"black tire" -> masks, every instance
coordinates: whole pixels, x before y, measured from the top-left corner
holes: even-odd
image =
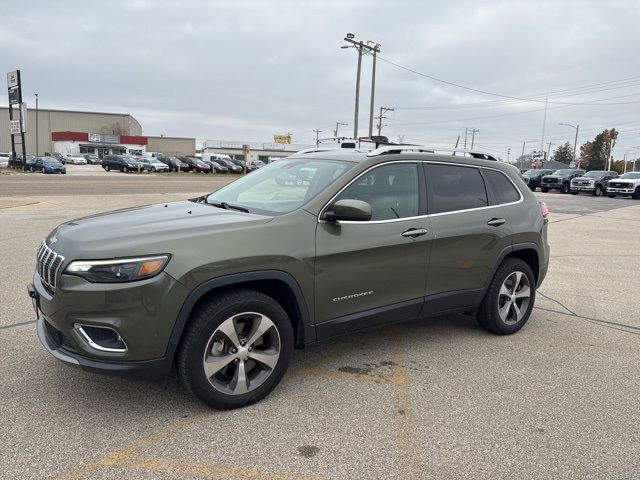
[[[632,198],[635,199],[640,199],[640,187],[637,187],[632,195]]]
[[[573,195],[577,195],[580,193],[577,191],[571,191],[571,194]]]
[[[617,196],[614,194],[608,194],[608,196],[607,194],[608,198],[614,198]]]
[[[110,171],[110,167],[108,164],[104,166],[105,171],[109,172]]]
[[[537,187],[537,183],[535,182],[530,182],[529,185],[530,190],[533,192],[535,192]]]
[[[482,303],[476,315],[477,320],[481,327],[496,334],[505,335],[514,333],[521,329],[526,323],[529,318],[535,302],[536,285],[535,278],[531,269],[527,263],[519,259],[513,258],[507,258],[502,263],[496,272],[486,292]],[[498,311],[499,303],[500,289],[507,278],[516,271],[522,272],[527,278],[528,284],[530,287],[530,295],[527,307],[523,314],[521,319],[515,323],[510,325],[506,323],[501,319]]]
[[[192,313],[180,343],[176,359],[176,366],[178,375],[186,389],[196,397],[209,406],[218,409],[236,409],[257,402],[271,392],[278,384],[287,370],[293,349],[293,332],[291,322],[285,310],[272,298],[258,291],[247,289],[238,289],[213,297]],[[224,393],[215,388],[204,373],[203,358],[212,336],[224,321],[242,312],[254,312],[267,316],[273,323],[279,336],[280,352],[277,363],[263,383],[244,394],[233,395]]]
[[[33,173],[35,170],[33,166],[31,166],[29,170]]]
[[[46,172],[45,168],[43,167],[42,166],[41,173],[45,174]]]
[[[549,192],[549,188],[541,188],[541,192],[544,193],[545,193]]]
[[[560,189],[560,193],[565,194],[569,193],[570,189],[570,185],[567,183],[563,183],[563,184]]]
[[[128,168],[127,166],[123,166],[122,168],[122,172],[124,173],[128,173]]]
[[[596,185],[592,194],[594,196],[602,196],[603,194],[603,190],[601,186],[600,185]]]

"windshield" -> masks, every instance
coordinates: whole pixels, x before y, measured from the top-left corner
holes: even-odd
[[[207,198],[208,203],[226,202],[235,205],[245,207],[256,213],[271,214],[280,214],[289,212],[301,206],[313,198],[323,190],[331,183],[353,167],[354,163],[334,160],[292,159],[280,161],[276,164],[270,164],[242,178],[211,194]]]
[[[139,160],[134,157],[130,156],[123,156],[125,155],[121,156],[122,159],[127,162],[138,162]]]
[[[640,172],[630,172],[622,175],[618,178],[625,179],[640,179]]]
[[[603,171],[589,171],[591,172],[587,172],[583,177],[590,178],[596,178],[604,176],[607,172]]]
[[[538,175],[541,171],[537,169],[529,169],[531,170],[527,170],[523,175],[525,176],[529,176]]]
[[[576,170],[572,169],[559,169],[554,172],[554,175],[561,175],[570,174],[576,172]]]
[[[61,163],[54,157],[44,157],[43,159],[43,163],[48,164],[52,164],[57,165]]]

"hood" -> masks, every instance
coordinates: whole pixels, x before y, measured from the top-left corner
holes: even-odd
[[[62,224],[48,237],[48,242],[54,250],[69,259],[96,259],[164,253],[180,250],[189,243],[188,239],[211,235],[221,231],[245,228],[269,222],[273,218],[231,210],[227,210],[210,205],[188,201],[176,202],[123,209],[82,218]]]
[[[552,179],[550,178],[556,179],[560,179],[564,178],[560,175],[553,174],[549,174],[542,177],[545,179]]]

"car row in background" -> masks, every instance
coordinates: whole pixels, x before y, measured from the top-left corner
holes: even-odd
[[[588,172],[578,169],[567,168],[558,170],[540,169],[531,169],[524,172],[522,177],[532,191],[540,188],[541,192],[545,193],[551,190],[557,190],[564,194],[570,193],[574,195],[584,193],[596,196],[608,195],[611,199],[620,196],[630,196],[640,200],[640,172],[631,172],[625,173],[620,176],[614,171],[593,170]]]
[[[158,154],[154,156],[112,155],[105,155],[102,160],[102,167],[107,171],[136,172],[184,172],[207,173],[229,173],[242,174],[245,170],[244,162],[233,159],[225,155],[215,155],[209,154],[203,157],[183,156],[178,157]],[[246,169],[248,173],[265,165],[261,160],[247,163]]]

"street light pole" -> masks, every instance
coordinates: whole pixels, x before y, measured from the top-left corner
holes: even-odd
[[[370,139],[373,134],[374,107],[375,89],[376,64],[377,54],[380,50],[380,45],[368,40],[367,46],[372,52],[373,58],[372,71],[371,94],[370,106],[369,129],[368,135]]]
[[[315,129],[312,131],[316,133],[316,147],[318,147],[319,143],[319,133],[323,132],[322,131],[318,129]]]
[[[354,131],[353,138],[356,139],[358,138],[358,127],[359,105],[359,91],[360,87],[361,67],[362,59],[363,45],[360,41],[357,48],[358,52],[357,76],[356,83],[355,105],[354,124]]]
[[[36,150],[36,156],[40,155],[39,154],[38,135],[38,116],[39,118],[38,109],[38,93],[35,93],[35,107],[36,115],[35,122]]]
[[[336,122],[336,126],[334,132],[334,137],[338,138],[338,134],[339,126],[348,126],[348,123]]]
[[[575,125],[575,126],[571,124],[565,123],[560,123],[559,125],[567,126],[575,129],[575,134],[573,150],[574,156],[577,162],[577,168],[579,168],[579,161],[577,153],[577,141],[579,129],[579,124]]]

